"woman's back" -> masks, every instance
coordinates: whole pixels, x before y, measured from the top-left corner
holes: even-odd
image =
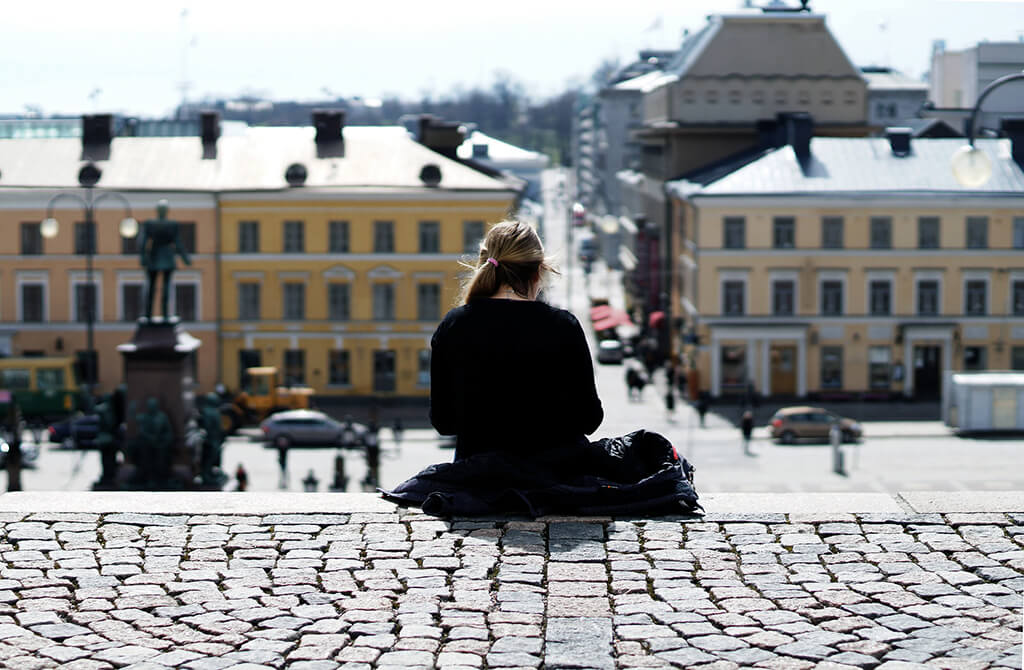
[[[431,422],[440,433],[457,436],[457,459],[485,451],[531,451],[580,441],[599,426],[604,414],[594,384],[593,366],[583,330],[572,314],[541,302],[529,300],[477,299],[448,313],[432,338],[431,391]]]

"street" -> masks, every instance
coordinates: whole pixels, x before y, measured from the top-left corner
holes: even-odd
[[[638,403],[628,400],[623,365],[595,365],[597,384],[605,409],[605,421],[591,439],[621,435],[642,428],[665,434],[697,469],[696,486],[701,492],[755,492],[945,490],[1024,490],[1024,478],[1020,466],[1024,441],[957,437],[937,421],[864,421],[865,437],[859,445],[845,445],[847,477],[831,472],[832,449],[826,444],[775,445],[762,425],[755,429],[751,455],[744,455],[739,429],[735,425],[740,409],[734,405],[713,406],[702,429],[693,408],[678,398],[673,417],[666,414],[664,377],[658,372]],[[598,260],[590,277],[585,277],[576,259],[569,264],[566,231],[572,188],[563,170],[547,170],[542,183],[545,212],[543,227],[546,250],[559,261],[561,275],[555,276],[543,294],[549,302],[565,307],[568,284],[572,287],[571,307],[596,348],[588,313],[590,295],[606,296],[615,307],[623,307],[621,276]],[[24,490],[88,490],[101,473],[98,452],[65,450],[44,442],[37,464],[22,473]],[[428,465],[452,459],[452,450],[442,448],[435,432],[429,429],[406,429],[401,443],[396,443],[389,428],[381,430],[380,486],[392,487]],[[291,448],[285,485],[290,490],[303,490],[302,480],[312,471],[320,491],[328,490],[334,477],[336,453],[343,454],[349,491],[360,491],[366,472],[365,458],[361,451]],[[234,472],[240,463],[248,473],[250,491],[277,491],[281,482],[276,451],[241,435],[225,442],[223,468],[232,477],[225,489],[235,488]]]

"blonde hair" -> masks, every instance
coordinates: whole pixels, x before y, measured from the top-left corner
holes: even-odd
[[[532,284],[539,278],[544,279],[550,273],[557,272],[545,256],[541,241],[535,230],[530,225],[514,220],[505,220],[491,227],[481,244],[478,257],[475,263],[464,262],[463,265],[472,271],[464,285],[459,304],[465,304],[473,300],[493,296],[502,284],[508,285],[519,297],[530,298]]]

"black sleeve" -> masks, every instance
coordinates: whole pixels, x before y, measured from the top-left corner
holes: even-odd
[[[579,322],[573,315],[568,314],[571,324],[568,330],[569,346],[568,358],[570,366],[569,375],[570,383],[569,394],[572,410],[570,416],[575,428],[588,435],[597,430],[603,419],[603,408],[597,392],[592,357],[584,332]]]
[[[455,394],[451,377],[450,362],[446,360],[445,333],[445,325],[443,321],[437,329],[431,339],[430,382],[430,408],[429,412],[431,423],[438,432],[443,435],[456,435],[456,427],[454,402]]]

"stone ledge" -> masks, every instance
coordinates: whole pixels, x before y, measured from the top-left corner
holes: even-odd
[[[396,506],[371,493],[225,492],[41,492],[0,493],[0,512],[72,512],[95,513],[140,512],[152,514],[245,514],[257,515],[281,513],[304,514],[385,513],[395,511]],[[882,493],[714,493],[702,495],[701,501],[708,515],[888,513],[955,513],[1024,512],[1024,491],[983,492],[979,491],[916,491],[892,494]]]

